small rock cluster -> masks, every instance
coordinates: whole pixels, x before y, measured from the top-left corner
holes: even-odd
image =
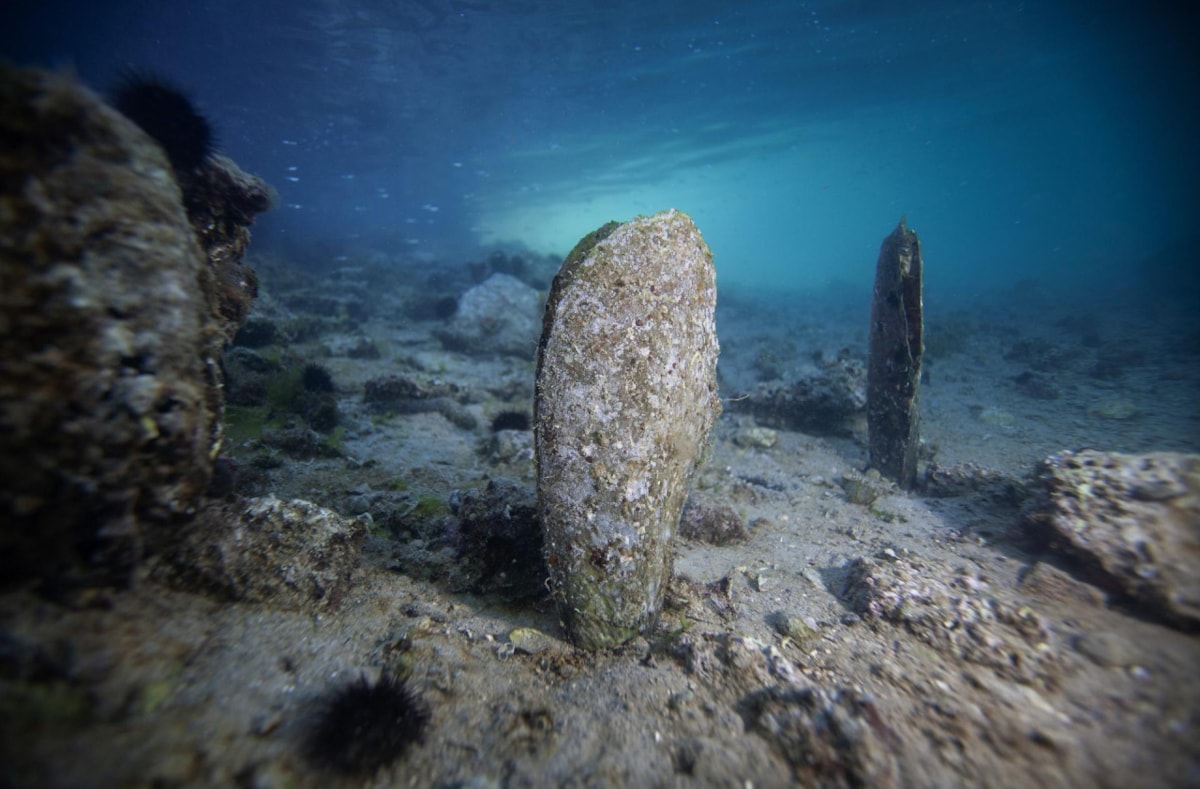
[[[207,591],[228,600],[261,602],[288,609],[314,608],[336,609],[349,586],[351,575],[359,560],[359,552],[370,525],[362,518],[345,518],[334,512],[302,500],[286,501],[272,497],[209,505],[168,555],[162,566],[168,580]]]
[[[483,489],[471,488],[463,494],[457,510],[457,561],[452,576],[474,592],[499,594],[510,600],[534,598],[545,593],[546,571],[542,560],[543,540],[537,518],[535,493],[532,489],[504,479],[493,479]]]
[[[727,634],[699,637],[687,635],[677,639],[672,648],[674,656],[694,678],[736,696],[747,728],[761,736],[793,768],[793,780],[801,785],[897,787],[901,783],[896,753],[899,740],[870,696],[850,687],[824,687],[812,684],[779,649],[746,636]]]
[[[1200,456],[1176,453],[1129,455],[1089,450],[1057,453],[1041,462],[1036,473],[1037,495],[1023,515],[1028,530],[1034,538],[1081,561],[1098,585],[1139,602],[1148,611],[1189,630],[1200,626]]]
[[[954,570],[920,561],[898,558],[887,562],[858,557],[851,564],[844,596],[855,611],[869,621],[885,622],[902,627],[934,648],[955,657],[992,668],[998,675],[1024,683],[1040,682],[1052,686],[1058,674],[1057,661],[1048,628],[1032,609],[1001,598],[993,592],[987,579],[965,569]]]
[[[764,383],[757,386],[744,397],[731,400],[730,410],[752,414],[761,425],[819,435],[848,435],[853,432],[854,420],[863,416],[866,408],[866,372],[861,361],[844,354],[830,364],[811,371],[786,384]]]
[[[393,374],[368,380],[365,385],[363,399],[370,409],[377,413],[393,412],[406,414],[435,412],[440,413],[449,421],[464,430],[474,430],[478,420],[463,406],[471,394],[454,383],[437,380],[422,380],[402,374]]]

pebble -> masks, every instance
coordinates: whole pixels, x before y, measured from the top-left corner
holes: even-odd
[[[985,407],[978,412],[977,419],[983,423],[999,427],[1010,427],[1015,425],[1016,421],[1012,414],[1002,409],[995,407]]]
[[[668,698],[668,707],[672,710],[679,710],[689,705],[695,698],[695,693],[690,690],[683,690],[671,694]]]
[[[763,592],[775,586],[777,582],[777,578],[775,574],[764,571],[760,571],[753,574],[752,579],[756,591]]]
[[[516,652],[535,655],[557,644],[556,639],[534,628],[516,628],[508,634],[509,641]]]
[[[1139,653],[1135,646],[1128,640],[1114,633],[1082,633],[1075,639],[1074,648],[1097,665],[1105,667],[1126,667],[1136,663]]]
[[[804,569],[801,574],[807,580],[815,587],[819,589],[824,587],[824,582],[819,572],[814,568],[809,567]]]
[[[1139,410],[1135,404],[1127,399],[1116,397],[1110,397],[1095,403],[1087,409],[1087,415],[1094,418],[1113,420],[1129,420],[1139,415]]]
[[[780,612],[775,619],[776,629],[783,635],[795,641],[809,639],[817,635],[817,624],[811,617],[803,618],[799,615],[785,612]]]
[[[736,445],[743,448],[771,448],[777,443],[778,435],[776,431],[767,428],[757,427],[740,428],[734,435],[733,440]]]

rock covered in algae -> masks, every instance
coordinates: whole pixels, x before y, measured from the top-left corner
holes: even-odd
[[[459,301],[455,314],[447,325],[433,331],[446,348],[480,356],[488,356],[496,354],[532,359],[538,343],[538,310],[540,299],[538,292],[515,277],[502,273],[494,273],[486,280],[467,291]]]
[[[184,588],[202,590],[228,600],[260,602],[287,609],[318,608],[328,610],[339,608],[369,530],[368,518],[347,518],[303,499],[283,500],[270,496],[231,502],[210,503],[166,555],[158,570],[163,576]]]
[[[185,209],[194,233],[208,262],[212,275],[206,288],[211,315],[209,331],[219,331],[226,344],[230,344],[246,320],[258,291],[257,273],[242,260],[251,239],[249,228],[257,215],[269,209],[276,198],[274,190],[258,177],[243,171],[234,161],[223,155],[212,154],[199,167],[183,175],[175,173],[180,182]]]
[[[907,228],[903,217],[898,226],[882,243],[878,260],[871,308],[867,381],[867,409],[869,440],[869,465],[904,488],[911,488],[915,482],[919,444],[919,395],[923,349],[923,265],[917,233]]]
[[[584,648],[601,648],[626,642],[654,623],[671,570],[672,546],[689,481],[720,408],[716,384],[715,274],[709,249],[688,215],[672,210],[619,225],[611,222],[583,239],[567,257],[553,283],[547,303],[538,362],[534,433],[538,470],[538,512],[545,538],[545,554],[553,590],[571,638]]]
[[[219,337],[205,333],[209,312],[204,287],[211,274],[188,220],[172,170],[162,150],[136,126],[67,77],[0,66],[0,244],[0,356],[5,370],[0,382],[0,517],[5,524],[0,563],[6,582],[37,575],[58,580],[84,569],[90,580],[120,580],[143,549],[147,535],[138,526],[142,520],[162,521],[193,509],[208,483],[213,453],[220,439],[218,367]]]
[[[1144,608],[1187,630],[1200,630],[1200,455],[1164,452],[1135,455],[1084,450],[1079,452],[1062,451],[1043,460],[1036,470],[1034,482],[1037,493],[1023,512],[1026,525],[1033,537],[1080,560],[1090,580],[1138,601]]]
[[[221,439],[222,386],[218,358],[224,340],[234,334],[255,292],[254,272],[240,262],[252,216],[270,205],[270,188],[223,157],[213,156],[185,176],[175,172],[159,144],[69,76],[0,65],[0,267],[0,523],[0,586],[38,578],[52,587],[126,581],[138,560],[176,537],[175,525],[195,512],[208,485]]]

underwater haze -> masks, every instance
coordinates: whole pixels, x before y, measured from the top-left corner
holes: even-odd
[[[427,260],[458,259],[497,248],[563,255],[584,234],[608,221],[674,207],[692,214],[714,252],[722,288],[805,290],[833,286],[869,287],[880,242],[903,215],[922,238],[928,291],[978,295],[1032,280],[1047,288],[1147,287],[1196,294],[1197,54],[1194,3],[1000,2],[566,2],[446,0],[350,2],[346,0],[67,3],[50,0],[4,11],[3,56],[21,63],[73,67],[87,83],[104,90],[128,66],[152,70],[185,88],[212,119],[223,151],[279,189],[280,205],[256,230],[256,243],[319,250],[334,260],[352,248],[385,249]]]
[[[0,786],[612,787],[1199,787],[1200,771],[1200,0],[6,0],[0,17]]]

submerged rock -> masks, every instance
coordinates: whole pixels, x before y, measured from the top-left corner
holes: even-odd
[[[865,411],[867,403],[866,372],[861,362],[843,354],[834,363],[802,374],[788,384],[760,384],[745,395],[732,401],[731,408],[753,415],[756,422],[769,427],[801,431],[816,435],[846,436],[852,434],[855,422]]]
[[[797,785],[818,786],[848,786],[897,787],[902,785],[900,768],[896,756],[898,738],[870,697],[849,688],[826,689],[817,687],[769,686],[748,695],[744,704],[749,728],[771,743],[795,771]]]
[[[881,561],[858,556],[847,565],[847,580],[842,597],[853,611],[875,627],[884,622],[904,629],[938,651],[955,658],[991,668],[997,675],[1025,684],[1055,685],[1061,674],[1061,661],[1046,620],[1002,587],[993,588],[983,575],[964,567],[954,569],[937,560],[899,558]]]
[[[535,445],[538,467],[538,507],[552,589],[572,638],[585,649],[621,645],[652,625],[660,607],[671,568],[672,545],[690,478],[720,408],[716,384],[715,275],[710,252],[690,218],[676,210],[619,224],[611,223],[583,239],[565,260],[548,297],[539,357],[535,417]]]
[[[477,425],[477,419],[463,404],[470,399],[470,393],[453,383],[436,380],[424,380],[401,374],[392,374],[368,380],[365,385],[363,398],[369,409],[376,413],[440,413],[448,420],[463,430],[473,430]]]
[[[903,217],[897,228],[884,241],[878,258],[870,320],[868,369],[868,399],[869,465],[905,489],[912,487],[916,479],[920,417],[919,400],[923,351],[923,264],[917,234],[906,227]]]
[[[212,277],[208,295],[213,324],[221,333],[226,344],[232,343],[246,319],[259,291],[256,271],[242,260],[251,239],[249,228],[257,215],[269,209],[276,198],[274,191],[262,180],[241,170],[235,162],[223,155],[212,155],[197,169],[179,177],[184,204],[194,233],[208,262]]]
[[[0,571],[6,585],[37,577],[52,586],[125,582],[137,561],[175,538],[178,522],[194,513],[208,484],[221,442],[222,387],[217,358],[224,341],[234,335],[257,289],[252,270],[240,264],[251,219],[270,204],[270,189],[222,157],[211,157],[187,175],[175,172],[158,143],[70,77],[0,66],[0,321],[0,358],[5,359],[0,391]]]
[[[261,602],[290,610],[314,606],[328,610],[339,607],[369,528],[365,518],[350,519],[304,500],[285,501],[270,496],[226,504],[211,505],[204,511],[178,545],[166,556],[172,582],[231,600]]]
[[[66,77],[0,68],[0,239],[0,358],[5,359],[0,394],[0,515],[5,524],[0,544],[0,573],[8,583],[37,574],[48,580],[122,581],[145,547],[144,521],[163,522],[190,511],[207,486],[220,433],[217,357],[221,335],[207,331],[210,315],[204,292],[211,273],[189,223],[171,168],[159,146],[128,120]]]
[[[714,545],[725,545],[746,541],[750,537],[743,519],[729,503],[704,494],[693,493],[686,501],[679,523],[679,535],[687,539]]]
[[[483,490],[474,488],[463,494],[458,510],[457,562],[451,573],[454,583],[477,593],[497,593],[510,600],[519,600],[544,595],[546,575],[542,559],[543,535],[538,527],[535,495],[532,489],[504,479],[492,479]]]
[[[735,445],[742,448],[770,449],[778,442],[778,433],[772,429],[756,426],[745,426],[738,429],[732,439]]]
[[[1091,451],[1063,452],[1044,459],[1035,474],[1040,493],[1025,511],[1025,522],[1035,538],[1082,561],[1099,585],[1137,600],[1151,612],[1190,629],[1200,627],[1200,456],[1177,453],[1123,454]]]
[[[514,277],[503,273],[494,273],[483,282],[467,291],[458,302],[456,311],[447,326],[436,329],[434,333],[447,349],[475,355],[509,355],[532,359],[537,346],[538,336],[538,310],[540,299],[538,292]]]

